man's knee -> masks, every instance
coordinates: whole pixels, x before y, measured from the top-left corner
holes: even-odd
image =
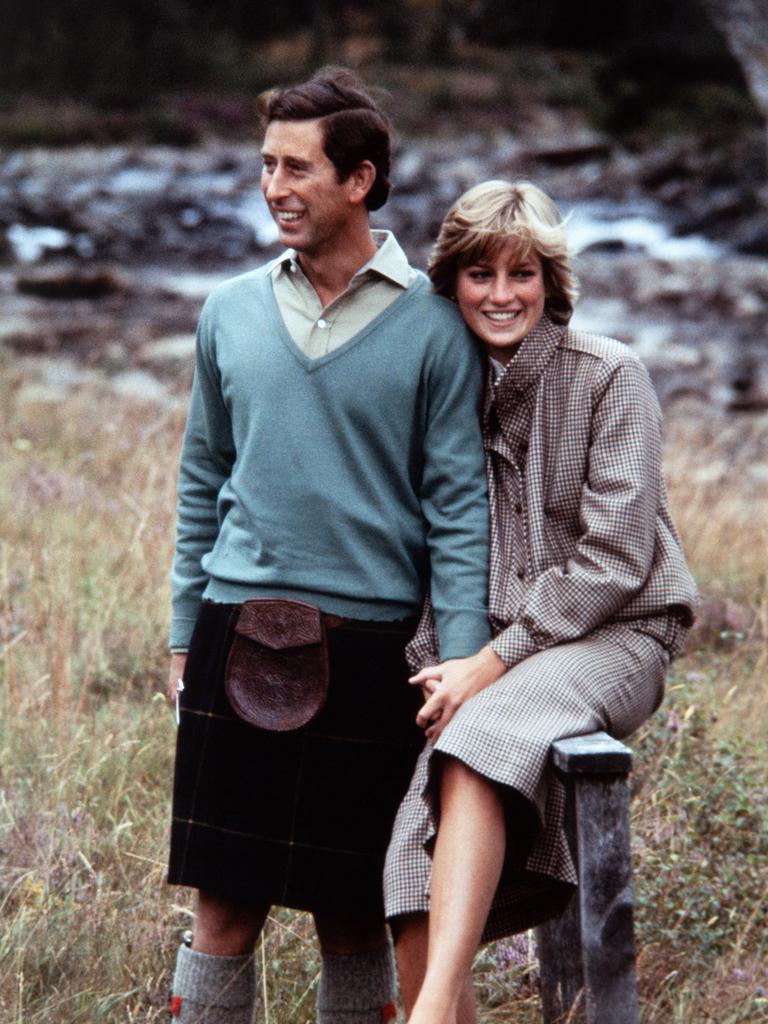
[[[202,890],[197,893],[193,934],[193,949],[215,955],[231,956],[251,953],[262,929],[270,908],[246,904]]]
[[[378,914],[371,914],[359,917],[339,916],[329,913],[315,913],[313,916],[320,946],[324,953],[339,955],[346,955],[366,952],[380,948],[388,942],[388,936],[384,918]]]

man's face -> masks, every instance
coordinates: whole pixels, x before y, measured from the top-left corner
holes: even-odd
[[[350,202],[351,178],[344,182],[338,182],[335,167],[323,151],[323,138],[320,120],[272,121],[267,128],[262,148],[263,166],[261,182],[262,190],[272,215],[278,225],[281,242],[310,257],[315,258],[343,246],[358,205]]]

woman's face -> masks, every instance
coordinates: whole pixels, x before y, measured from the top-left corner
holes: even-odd
[[[463,317],[469,328],[484,342],[487,352],[500,362],[506,364],[512,357],[518,344],[535,326],[543,315],[546,294],[541,258],[534,252],[521,263],[515,253],[513,243],[508,243],[494,256],[459,269],[456,282],[456,298]]]

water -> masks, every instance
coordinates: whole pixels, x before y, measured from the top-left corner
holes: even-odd
[[[120,228],[147,224],[147,263],[161,258],[165,243],[177,262],[183,246],[189,246],[190,260],[200,259],[195,242],[205,235],[205,253],[224,262],[252,253],[251,263],[260,263],[258,253],[276,244],[279,235],[259,189],[260,160],[255,147],[179,152],[158,147],[137,151],[115,147],[102,152],[77,149],[52,153],[44,160],[40,154],[13,154],[3,162],[0,198],[9,209],[18,211],[5,235],[14,260],[28,265],[65,252],[86,260],[98,252],[104,258],[121,258]],[[570,214],[569,235],[576,252],[592,247],[621,248],[663,260],[714,259],[727,249],[700,235],[676,236],[670,213],[650,198],[615,201],[592,199],[560,206]],[[429,231],[461,189],[495,172],[495,163],[507,150],[492,153],[483,160],[466,139],[459,152],[434,154],[417,144],[398,157],[393,176],[398,186],[376,223],[398,225],[404,244],[425,245],[430,239],[415,236]],[[142,239],[130,236],[134,254],[141,260]]]
[[[621,246],[649,257],[674,261],[686,259],[715,259],[725,251],[725,247],[700,235],[675,236],[670,225],[657,205],[650,201],[623,203],[600,201],[586,201],[572,207],[561,207],[568,216],[568,236],[576,253],[594,246]]]

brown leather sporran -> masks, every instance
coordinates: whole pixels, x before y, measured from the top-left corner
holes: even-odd
[[[225,689],[231,707],[240,718],[257,728],[273,731],[288,731],[298,729],[313,719],[325,705],[329,680],[329,665],[325,624],[320,609],[304,602],[285,599],[253,599],[243,604],[235,629],[235,635],[225,668]]]

